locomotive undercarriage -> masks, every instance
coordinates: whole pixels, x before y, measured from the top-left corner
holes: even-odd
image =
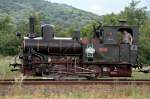
[[[83,62],[77,57],[68,57],[68,56],[64,58],[65,57],[59,58],[57,57],[59,56],[55,56],[52,58],[47,58],[49,59],[45,62],[42,62],[39,58],[35,57],[32,60],[32,66],[31,68],[29,64],[25,64],[30,62],[24,62],[24,66],[23,66],[24,68],[22,69],[24,73],[24,74],[31,75],[41,76],[46,75],[55,75],[66,76],[71,75],[82,76],[86,77],[85,76],[89,77],[88,76],[98,77],[97,73],[98,74],[99,72],[95,69],[94,71],[94,68],[93,69],[93,70],[90,68],[94,67],[97,67],[98,69],[98,66],[94,65],[92,66],[78,65]]]
[[[125,63],[107,63],[109,62],[103,63],[96,63],[92,62],[87,63],[83,61],[82,56],[83,55],[66,56],[68,55],[45,55],[37,52],[32,49],[29,49],[28,52],[23,53],[25,54],[19,55],[19,57],[22,61],[21,63],[23,64],[17,64],[15,61],[15,64],[10,64],[15,67],[19,67],[21,71],[24,75],[35,76],[45,77],[45,76],[53,78],[58,78],[70,76],[86,77],[88,79],[97,79],[103,77],[131,77],[132,71],[132,65]],[[15,68],[14,70],[16,70]]]
[[[70,56],[55,56],[51,57],[49,56],[45,56],[46,58],[42,60],[38,57],[33,56],[30,58],[32,59],[27,61],[26,58],[23,61],[23,66],[21,66],[21,68],[22,72],[26,75],[35,76],[49,76],[55,78],[55,76],[59,77],[74,76],[85,77],[88,79],[97,79],[101,77],[107,76],[108,77],[131,77],[132,72],[131,65],[127,64],[103,64],[105,63],[97,64],[90,64],[84,63],[80,57]],[[28,58],[30,57],[28,54]]]

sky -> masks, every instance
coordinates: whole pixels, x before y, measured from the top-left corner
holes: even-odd
[[[94,13],[100,15],[108,14],[114,12],[114,13],[118,13],[122,10],[127,6],[129,5],[129,3],[133,0],[46,0],[49,1],[57,3],[61,3],[65,4],[70,5],[79,9],[80,9]],[[137,0],[142,2],[139,5],[139,7],[144,7],[146,6],[148,11],[149,9],[150,11],[150,0]]]

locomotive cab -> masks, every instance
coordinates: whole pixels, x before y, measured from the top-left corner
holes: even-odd
[[[137,64],[138,42],[138,37],[139,33],[138,28],[137,26],[125,26],[119,25],[121,26],[105,26],[99,29],[104,30],[100,33],[103,35],[99,36],[94,36],[94,37],[89,44],[85,45],[83,45],[83,52],[84,50],[83,59],[86,65],[87,64],[92,64],[101,66],[101,68],[103,71],[103,72],[107,71],[106,75],[117,76],[131,76],[132,72],[131,68]],[[118,35],[122,35],[122,31],[125,30],[130,32],[128,33],[131,33],[133,40],[132,44],[127,43],[123,43]],[[111,70],[114,70],[114,68],[117,68],[120,73],[112,72],[111,74]],[[93,41],[97,40],[96,39],[102,40],[102,42],[91,42]],[[88,54],[87,51],[87,50],[89,50]],[[100,38],[101,37],[103,38]]]

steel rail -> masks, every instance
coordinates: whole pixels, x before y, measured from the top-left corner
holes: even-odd
[[[150,80],[140,79],[142,80],[133,79],[135,80],[129,79],[100,79],[91,81],[85,80],[61,80],[45,79],[27,79],[21,80],[17,79],[19,80],[9,79],[3,79],[5,80],[0,80],[0,85],[13,85],[17,84],[26,85],[93,85],[97,84],[96,85],[100,84],[111,85],[150,85]]]

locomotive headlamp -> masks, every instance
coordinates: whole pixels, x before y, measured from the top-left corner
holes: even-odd
[[[86,49],[85,50],[86,54],[88,58],[93,58],[94,52],[95,54],[95,48],[94,50],[93,44],[88,44]]]
[[[87,48],[86,49],[86,53],[94,54],[95,53],[95,49],[91,47]]]

